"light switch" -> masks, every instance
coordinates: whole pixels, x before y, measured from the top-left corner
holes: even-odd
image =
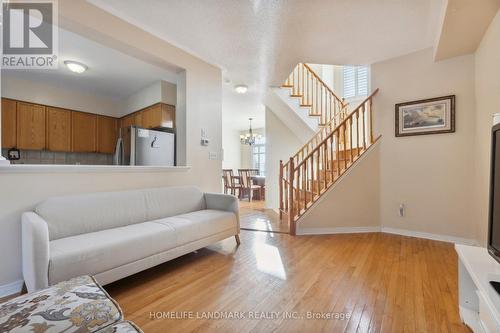
[[[215,152],[209,152],[209,159],[212,160],[216,160],[217,158],[217,153]]]

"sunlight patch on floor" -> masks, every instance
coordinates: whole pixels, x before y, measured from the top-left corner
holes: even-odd
[[[277,247],[265,244],[256,244],[254,252],[256,257],[257,265],[257,269],[262,272],[274,276],[283,280],[286,280],[286,275],[280,253]]]

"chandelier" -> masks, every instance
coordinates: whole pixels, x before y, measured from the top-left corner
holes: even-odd
[[[249,118],[249,120],[250,124],[248,133],[240,135],[240,142],[241,144],[250,145],[250,146],[255,144],[257,138],[261,138],[261,135],[255,134],[253,132],[251,123],[253,119],[254,118]]]

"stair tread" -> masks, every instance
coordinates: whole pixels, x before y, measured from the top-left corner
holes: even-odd
[[[353,118],[348,122],[348,117],[359,117],[359,111],[355,116],[353,111],[349,112],[343,101],[340,105],[340,111],[337,115],[337,103],[333,112],[334,120],[327,119],[329,114],[324,112],[323,104],[317,106],[315,98],[317,94],[312,96],[312,101],[307,91],[301,88],[300,76],[296,85],[293,75],[281,86],[292,89],[287,92],[291,97],[300,98],[294,102],[302,108],[308,107],[307,113],[309,117],[318,117],[318,126],[315,136],[291,158],[290,164],[281,162],[280,177],[280,184],[284,184],[280,192],[280,206],[288,205],[286,214],[288,222],[297,221],[321,198],[337,184],[369,149],[375,143],[379,140],[380,136],[374,141],[371,135],[359,138],[359,119],[357,123],[356,138],[353,133]],[[356,146],[362,143],[362,147],[348,147],[353,144],[353,139],[357,142]],[[378,92],[377,88],[367,99],[371,102],[372,96]],[[363,117],[366,111],[371,112],[371,108],[362,110]],[[367,120],[363,118],[363,131]],[[292,196],[289,201],[285,200],[288,195]],[[323,103],[323,95],[320,102]],[[356,110],[364,106],[360,105]],[[287,181],[287,177],[293,178]],[[294,169],[290,170],[292,164]]]
[[[353,150],[359,150],[359,155],[355,156],[353,153],[353,158],[351,162],[350,155],[348,160],[342,159],[329,161],[330,163],[341,162],[348,162],[340,168],[340,174],[338,169],[334,167],[332,180],[332,169],[326,169],[326,187],[325,184],[325,169],[320,169],[319,175],[322,179],[307,179],[307,183],[312,184],[310,189],[297,189],[297,193],[294,198],[293,203],[298,212],[294,216],[294,220],[298,219],[301,216],[325,193],[336,183],[338,179],[344,175],[349,167],[355,163],[367,149],[359,148],[353,148]],[[372,144],[366,147],[369,148]]]

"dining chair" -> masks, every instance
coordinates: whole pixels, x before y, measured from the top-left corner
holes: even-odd
[[[261,191],[259,193],[259,200],[265,200],[265,185],[261,184],[261,182],[257,183],[253,178],[252,182],[256,185],[260,186],[261,187]],[[249,169],[251,177],[252,176],[260,176],[260,170],[258,169]]]
[[[232,169],[223,169],[224,191],[225,194],[228,194],[229,190],[232,195],[236,195],[236,190],[238,190],[238,197],[241,198],[242,193],[241,188],[241,184],[235,182],[235,178]]]
[[[253,183],[251,171],[250,169],[238,169],[238,173],[240,177],[241,185],[241,189],[243,194],[248,193],[249,201],[252,201],[252,199],[254,191],[258,191],[259,193],[259,199],[263,198],[262,193],[262,187],[258,185],[254,185]]]

